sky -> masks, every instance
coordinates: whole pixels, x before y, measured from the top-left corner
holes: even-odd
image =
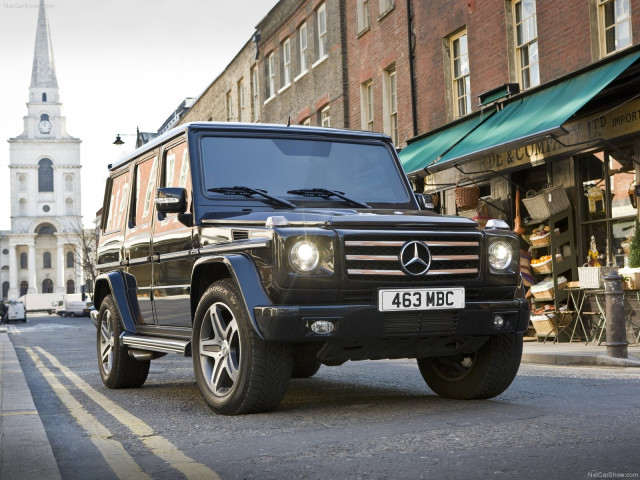
[[[53,47],[57,78],[68,134],[81,139],[82,185],[82,212],[84,225],[91,228],[96,213],[102,205],[107,166],[133,150],[135,130],[155,132],[186,97],[197,97],[222,72],[253,34],[256,26],[276,4],[278,0],[111,0],[103,2],[80,0],[45,0]],[[0,230],[10,230],[9,139],[23,133],[23,118],[27,113],[39,0],[3,0],[0,4]],[[117,133],[123,134],[124,146],[112,145]]]

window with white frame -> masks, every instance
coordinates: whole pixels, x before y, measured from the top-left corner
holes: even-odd
[[[383,73],[383,112],[384,116],[383,121],[384,132],[391,137],[396,146],[399,142],[398,130],[397,99],[396,68],[395,65],[386,69]]]
[[[230,89],[226,94],[226,118],[227,122],[228,122],[232,121],[233,115],[233,110],[232,93]]]
[[[516,61],[519,84],[523,90],[536,86],[540,84],[539,59],[538,52],[537,29],[536,4],[536,0],[519,0],[514,2],[515,33],[516,47]]]
[[[290,85],[292,77],[291,72],[291,44],[290,39],[286,39],[282,44],[282,82],[282,87]]]
[[[463,116],[471,112],[470,79],[468,50],[467,37],[466,31],[463,32],[450,38],[451,65],[452,79],[452,89],[454,104],[454,116],[459,117]]]
[[[370,7],[369,0],[358,0],[357,7],[357,19],[358,33],[364,32],[370,28]]]
[[[244,89],[244,79],[241,78],[238,82],[237,85],[238,110],[239,116],[239,121],[244,122],[247,120],[246,115],[245,94]]]
[[[330,109],[328,105],[321,110],[320,115],[320,123],[322,127],[329,127],[331,126],[330,121]]]
[[[266,84],[267,90],[266,95],[268,99],[274,96],[276,91],[275,74],[276,67],[275,64],[275,54],[271,53],[267,59],[267,86]]]
[[[379,16],[381,17],[390,11],[394,8],[394,0],[379,0]]]
[[[311,120],[309,116],[302,121],[301,125],[306,126],[310,126],[311,124]]]
[[[252,122],[259,122],[259,93],[258,74],[258,70],[255,66],[251,68],[251,98]]]
[[[307,57],[308,51],[307,28],[306,22],[301,24],[298,30],[299,48],[299,61],[300,75],[308,70],[308,61]]]
[[[328,55],[328,48],[327,27],[326,4],[322,4],[317,10],[317,26],[318,48],[318,59],[322,59]]]
[[[632,44],[630,0],[598,0],[598,10],[600,33],[600,41],[603,54],[606,55],[618,50],[628,47]]]
[[[366,130],[373,131],[374,127],[374,109],[373,86],[372,80],[369,80],[361,84],[361,129]]]

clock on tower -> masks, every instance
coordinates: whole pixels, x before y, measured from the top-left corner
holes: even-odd
[[[52,124],[50,120],[48,115],[44,114],[41,117],[40,121],[38,124],[38,126],[40,133],[44,134],[48,134],[51,132],[52,128]]]

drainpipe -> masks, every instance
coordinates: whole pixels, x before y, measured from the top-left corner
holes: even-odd
[[[415,48],[415,39],[413,33],[413,17],[412,4],[411,0],[407,0],[407,22],[409,55],[410,81],[410,90],[412,114],[413,133],[413,137],[417,136],[418,132],[417,112],[417,108],[415,90],[415,68],[414,64]]]

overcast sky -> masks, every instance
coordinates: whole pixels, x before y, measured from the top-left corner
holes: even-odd
[[[134,136],[123,136],[126,145],[119,147],[113,145],[116,133],[133,134],[137,130],[155,132],[185,97],[196,97],[218,76],[250,38],[257,23],[265,16],[278,0],[111,0],[104,2],[81,0],[46,0],[58,82],[68,133],[81,139],[82,185],[82,212],[85,226],[91,226],[96,212],[101,206],[108,165],[133,149]],[[39,0],[1,0],[0,13],[0,230],[10,230],[9,144],[5,141],[22,134],[29,92]]]

